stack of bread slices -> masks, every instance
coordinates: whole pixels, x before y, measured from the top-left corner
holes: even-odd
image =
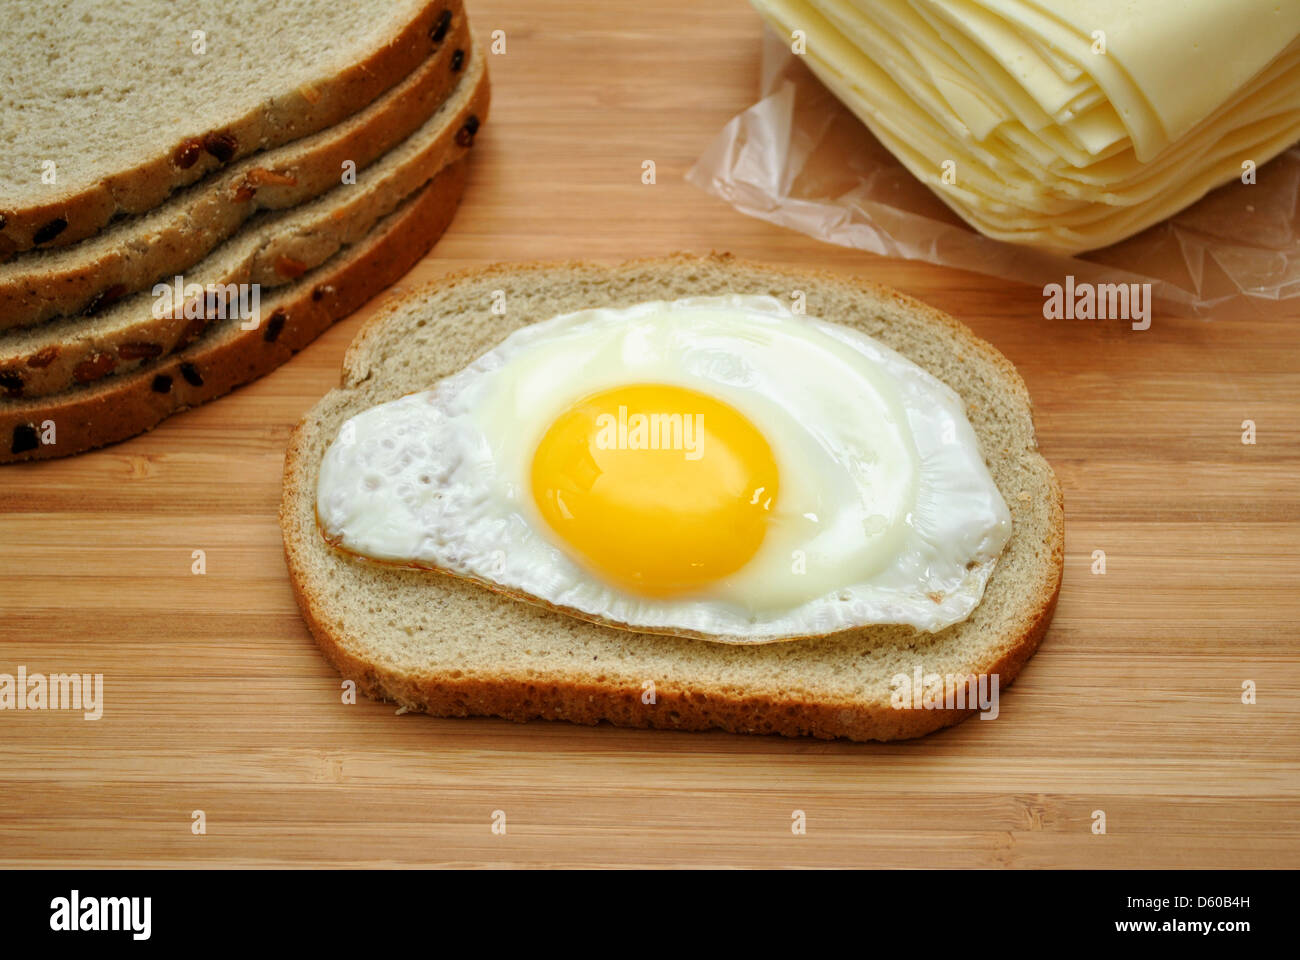
[[[237,0],[132,0],[111,6],[78,0],[56,6],[29,0],[11,0],[0,13],[0,43],[12,80],[0,96],[0,461],[56,457],[121,440],[274,369],[332,324],[396,281],[431,248],[453,217],[465,184],[467,155],[488,112],[487,70],[460,0]]]

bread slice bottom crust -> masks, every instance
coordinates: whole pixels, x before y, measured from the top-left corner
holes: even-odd
[[[725,255],[679,255],[610,267],[586,263],[516,264],[456,274],[390,301],[360,332],[345,357],[341,387],[326,395],[295,429],[288,447],[280,518],[290,579],[306,623],[327,658],[367,695],[438,716],[482,715],[687,730],[707,729],[866,741],[912,738],[955,723],[974,711],[953,706],[895,708],[897,675],[996,676],[1000,695],[1043,640],[1059,595],[1064,556],[1064,510],[1060,484],[1037,448],[1028,393],[1011,363],[956,320],[887,288],[832,276],[745,263]],[[961,394],[991,471],[1013,515],[1013,532],[978,608],[969,619],[933,635],[899,626],[876,626],[795,641],[746,646],[615,629],[502,596],[459,578],[360,560],[328,546],[315,523],[315,492],[320,459],[345,419],[375,404],[427,387],[473,360],[519,326],[574,309],[728,293],[766,294],[786,298],[803,291],[809,315],[854,326],[910,357]],[[506,315],[492,311],[505,298]]]

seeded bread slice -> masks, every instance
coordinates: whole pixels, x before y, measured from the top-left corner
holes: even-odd
[[[31,325],[53,317],[98,312],[120,299],[193,266],[260,210],[284,209],[310,200],[341,184],[348,163],[359,172],[426,123],[466,74],[471,47],[468,22],[455,4],[444,44],[409,76],[359,112],[326,129],[277,148],[248,157],[172,195],[159,206],[139,216],[120,220],[78,244],[21,254],[0,265],[0,330]],[[472,81],[458,88],[461,99],[474,95]]]
[[[539,718],[630,726],[884,740],[917,736],[960,720],[968,709],[893,709],[891,681],[897,674],[997,674],[1001,691],[1013,680],[1042,639],[1055,607],[1063,570],[1064,518],[1061,490],[1050,467],[1037,450],[1028,392],[1007,359],[951,317],[885,288],[826,275],[767,267],[718,256],[678,256],[608,267],[582,263],[506,265],[458,274],[391,301],[358,335],[345,357],[341,386],[327,394],[297,426],[288,445],[280,519],[289,573],[305,620],[328,659],[369,695],[440,716],[494,715],[516,720]],[[871,627],[818,638],[759,645],[737,645],[614,629],[500,595],[464,579],[359,560],[328,546],[316,525],[315,496],[320,460],[346,419],[375,404],[419,390],[466,365],[523,325],[582,308],[626,305],[649,300],[742,293],[788,298],[795,289],[806,292],[808,314],[852,326],[881,340],[938,376],[961,395],[995,480],[1013,514],[1013,532],[979,606],[968,620],[932,635],[904,627]],[[492,312],[503,296],[507,313]]]
[[[257,329],[243,331],[236,321],[220,321],[197,342],[140,370],[40,400],[0,400],[0,463],[65,456],[119,441],[152,428],[171,414],[204,403],[267,373],[290,358],[333,323],[352,312],[407,272],[436,242],[451,221],[465,185],[467,158],[462,157],[444,170],[357,243],[262,301],[263,321]]]
[[[341,247],[358,241],[384,216],[449,163],[466,153],[488,107],[488,87],[482,59],[476,57],[462,94],[445,103],[419,130],[358,175],[356,184],[343,184],[303,206],[260,214],[243,229],[184,274],[183,282],[201,285],[258,284],[264,298],[269,289],[287,283],[326,261]],[[129,371],[196,340],[217,317],[218,299],[187,296],[186,309],[160,312],[153,291],[142,291],[93,316],[65,318],[0,335],[0,385],[10,397],[43,397]]]
[[[227,163],[323,129],[356,112],[413,71],[442,42],[454,0],[123,0],[111,4],[91,0],[7,0],[0,9],[0,55],[8,81],[0,87],[0,254],[75,242],[95,233],[119,213],[141,213],[161,203],[170,192]]]

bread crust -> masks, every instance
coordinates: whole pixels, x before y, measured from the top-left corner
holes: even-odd
[[[314,598],[288,560],[294,594],[310,632],[331,664],[368,696],[439,717],[493,716],[518,722],[541,719],[595,725],[605,720],[615,726],[695,731],[718,729],[737,734],[770,734],[859,741],[886,741],[919,737],[957,723],[974,714],[973,710],[879,708],[850,701],[835,702],[776,700],[759,696],[741,697],[656,686],[656,703],[644,704],[642,687],[557,681],[545,686],[519,677],[469,678],[407,676],[354,656],[339,643],[336,633],[316,616]],[[1058,576],[1054,588],[1010,651],[975,672],[998,676],[1001,689],[1009,686],[1040,644],[1054,613],[1061,584]]]
[[[368,695],[438,716],[490,715],[513,720],[560,719],[587,725],[605,721],[620,726],[686,730],[720,729],[736,733],[763,733],[861,741],[902,739],[919,736],[956,723],[975,711],[950,709],[895,709],[887,703],[776,697],[756,693],[740,694],[729,688],[657,684],[654,704],[645,704],[641,686],[615,683],[593,683],[580,677],[560,675],[540,676],[505,666],[494,675],[406,673],[356,653],[361,638],[349,637],[322,612],[325,599],[310,586],[300,544],[295,542],[293,511],[303,496],[314,502],[314,491],[300,486],[315,473],[308,459],[310,412],[294,430],[287,448],[280,518],[290,579],[307,626],[330,663]],[[703,258],[687,254],[630,261],[614,270],[733,266],[739,271],[759,271],[794,282],[804,290],[811,284],[845,285],[885,300],[944,328],[995,367],[1017,399],[1033,416],[1027,388],[1010,361],[953,317],[881,285],[822,272],[761,265],[715,253]],[[1001,689],[1011,684],[1041,643],[1058,601],[1064,564],[1064,500],[1059,482],[1048,466],[1046,489],[1042,491],[1049,516],[1045,573],[1026,609],[1019,611],[1013,635],[986,649],[970,672],[998,676]],[[594,263],[574,262],[502,264],[445,275],[422,289],[447,288],[471,280],[491,286],[491,279],[543,271],[608,269]],[[382,310],[359,331],[345,356],[340,388],[346,391],[384,372],[370,368],[366,358],[372,340],[381,335],[387,316]]]
[[[100,384],[37,401],[0,404],[0,463],[67,456],[128,438],[151,428],[173,413],[204,403],[267,373],[290,358],[333,323],[351,313],[403,276],[436,242],[453,218],[466,182],[466,158],[462,157],[438,175],[373,234],[282,292],[274,311],[284,313],[277,324],[274,313],[257,328],[221,341],[202,340],[142,370],[118,376]],[[46,419],[55,422],[58,441],[53,445],[28,445]],[[168,390],[160,392],[155,386],[161,376],[169,382]]]
[[[65,246],[44,257],[40,253],[17,257],[0,267],[0,330],[27,326],[58,317],[96,310],[198,263],[258,211],[285,209],[311,200],[339,185],[344,162],[351,161],[361,172],[429,120],[470,72],[471,40],[468,23],[456,3],[445,41],[406,78],[355,114],[332,127],[237,162],[206,178],[138,219],[112,225],[83,244]],[[461,70],[451,69],[455,51],[462,50]],[[151,220],[165,212],[166,222],[158,225]]]
[[[428,141],[397,163],[386,165],[383,157],[356,186],[340,185],[315,201],[313,209],[305,214],[290,210],[252,234],[242,230],[213,253],[217,269],[205,262],[184,280],[204,284],[260,284],[262,297],[327,261],[344,245],[358,240],[434,174],[465,153],[467,147],[458,141],[467,123],[478,124],[487,111],[488,91],[485,73],[478,72],[473,90],[455,112],[432,119],[418,135]],[[201,334],[206,322],[179,315],[154,316],[154,299],[142,291],[115,309],[121,313],[105,322],[98,318],[71,318],[27,332],[15,343],[0,336],[0,381],[6,384],[9,397],[38,399],[68,391],[93,380],[124,375],[148,362],[140,356],[142,345],[154,348],[146,357],[171,355]]]
[[[205,132],[162,146],[153,156],[133,167],[53,199],[0,210],[0,255],[69,244],[95,234],[119,213],[140,213],[159,205],[174,189],[194,182],[219,167],[266,148],[277,146],[331,126],[356,112],[413,71],[439,45],[432,38],[438,18],[449,8],[463,17],[459,0],[428,0],[410,21],[401,24],[376,48],[341,71],[272,97],[243,115],[217,119]],[[222,137],[231,147],[222,160],[208,150],[200,150],[187,167],[175,159],[193,143],[213,137]],[[52,238],[38,245],[38,234],[60,219],[67,224]]]

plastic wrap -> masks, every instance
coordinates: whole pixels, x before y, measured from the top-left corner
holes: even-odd
[[[813,75],[783,41],[767,31],[764,37],[761,99],[727,124],[686,176],[688,180],[747,214],[802,232],[823,241],[891,257],[920,260],[1043,287],[1072,274],[1079,283],[1150,283],[1153,299],[1165,308],[1207,317],[1244,302],[1293,300],[1300,296],[1300,146],[1294,146],[1256,171],[1256,184],[1228,183],[1169,219],[1115,245],[1071,258],[989,239],[969,227],[905,169]]]

